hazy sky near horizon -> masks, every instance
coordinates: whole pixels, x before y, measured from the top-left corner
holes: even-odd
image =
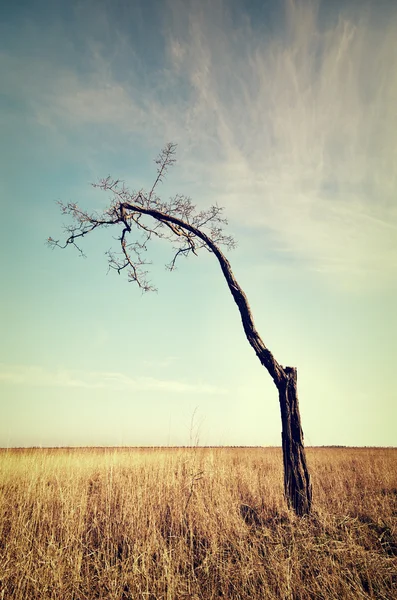
[[[397,395],[395,364],[397,353],[397,4],[392,1],[357,2],[176,0],[8,2],[0,25],[1,125],[0,195],[2,212],[0,241],[2,264],[0,386],[0,446],[45,445],[177,445],[181,444],[270,445],[280,444],[280,421],[277,391],[245,339],[239,315],[214,257],[205,253],[182,262],[173,274],[163,268],[171,257],[168,244],[153,247],[151,276],[159,293],[142,295],[137,287],[108,270],[104,251],[117,246],[110,229],[84,240],[85,260],[71,249],[50,251],[44,243],[48,236],[60,238],[63,220],[55,200],[73,201],[90,210],[105,208],[109,198],[89,184],[110,174],[136,189],[150,188],[157,172],[153,161],[167,141],[178,143],[178,160],[159,191],[165,198],[178,192],[190,196],[201,210],[216,202],[223,207],[239,247],[227,254],[235,274],[247,295],[261,336],[280,364],[297,366],[301,413],[306,445],[397,445]]]

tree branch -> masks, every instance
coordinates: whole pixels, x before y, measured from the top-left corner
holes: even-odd
[[[62,213],[71,217],[74,224],[66,229],[69,235],[63,245],[52,238],[48,238],[49,245],[63,248],[73,244],[82,256],[82,250],[74,241],[101,227],[120,226],[121,232],[118,238],[121,250],[119,259],[117,254],[110,249],[107,253],[109,269],[114,269],[120,274],[127,267],[129,280],[137,283],[142,291],[152,291],[156,289],[147,279],[147,272],[142,267],[150,263],[142,259],[142,253],[147,251],[146,243],[154,236],[174,242],[174,256],[166,268],[173,270],[179,256],[187,256],[191,253],[197,255],[197,251],[204,248],[216,256],[230,291],[239,310],[246,337],[261,362],[267,369],[278,387],[285,381],[286,373],[267,348],[256,330],[247,298],[234,276],[229,262],[221,250],[220,245],[232,250],[236,246],[233,237],[224,233],[223,227],[228,221],[222,217],[222,208],[215,205],[206,211],[196,212],[196,208],[187,196],[177,195],[166,202],[160,200],[154,193],[158,185],[163,179],[170,166],[175,162],[176,144],[168,144],[157,158],[157,176],[148,195],[142,190],[135,192],[129,191],[121,180],[113,180],[109,176],[93,186],[113,194],[112,202],[102,215],[95,213],[91,214],[81,209],[74,203],[60,204]],[[133,233],[139,239],[127,244],[127,237]]]

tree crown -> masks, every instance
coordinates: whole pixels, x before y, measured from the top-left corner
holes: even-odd
[[[168,143],[156,159],[157,175],[149,192],[143,190],[133,191],[126,187],[124,181],[107,177],[91,185],[111,194],[111,202],[103,212],[89,212],[80,208],[77,203],[71,202],[67,203],[59,202],[62,214],[70,216],[73,223],[64,226],[66,238],[63,243],[50,237],[46,240],[50,246],[65,248],[70,245],[74,246],[81,256],[85,256],[79,240],[96,229],[117,225],[121,228],[117,239],[120,245],[118,252],[111,249],[106,252],[109,268],[118,272],[127,271],[129,281],[134,282],[145,292],[157,290],[149,280],[146,266],[152,264],[145,257],[149,242],[156,238],[168,239],[172,244],[173,252],[171,260],[166,266],[171,271],[175,269],[177,261],[181,256],[187,256],[192,253],[196,255],[199,250],[203,248],[210,252],[219,252],[219,245],[232,250],[236,245],[233,237],[224,233],[223,228],[228,222],[222,215],[223,209],[215,204],[206,210],[198,210],[189,197],[179,194],[164,202],[157,194],[157,189],[176,159],[176,144]]]

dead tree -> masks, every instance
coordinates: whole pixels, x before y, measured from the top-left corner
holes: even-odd
[[[112,197],[109,207],[101,213],[90,213],[82,209],[75,203],[59,203],[62,213],[72,218],[72,225],[65,227],[66,240],[63,244],[51,237],[47,240],[50,246],[63,248],[73,246],[83,255],[80,243],[82,238],[96,229],[113,226],[119,226],[119,252],[107,251],[109,269],[113,269],[120,273],[126,269],[129,280],[136,283],[143,291],[156,290],[147,277],[145,254],[150,241],[156,238],[168,239],[173,245],[173,257],[167,268],[173,270],[179,258],[205,249],[216,256],[229,289],[239,310],[246,337],[263,366],[267,369],[278,390],[282,424],[282,441],[284,468],[284,490],[288,504],[299,515],[309,514],[312,501],[312,489],[306,461],[298,402],[297,387],[297,369],[292,367],[284,367],[278,363],[257,332],[246,296],[236,280],[229,262],[221,250],[220,245],[230,249],[235,246],[234,239],[222,231],[227,222],[222,216],[222,208],[214,206],[205,211],[198,211],[187,196],[178,195],[165,202],[157,196],[157,188],[175,159],[176,144],[167,144],[157,159],[157,176],[149,193],[142,191],[130,191],[121,180],[103,179],[93,186],[110,193]],[[131,242],[130,235],[134,229],[135,238]]]

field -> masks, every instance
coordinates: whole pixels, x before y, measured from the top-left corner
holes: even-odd
[[[314,489],[313,515],[300,520],[287,510],[283,496],[281,448],[98,449],[40,449],[0,451],[0,600],[68,600],[101,599],[121,600],[236,599],[392,599],[397,597],[397,449],[307,448]]]

